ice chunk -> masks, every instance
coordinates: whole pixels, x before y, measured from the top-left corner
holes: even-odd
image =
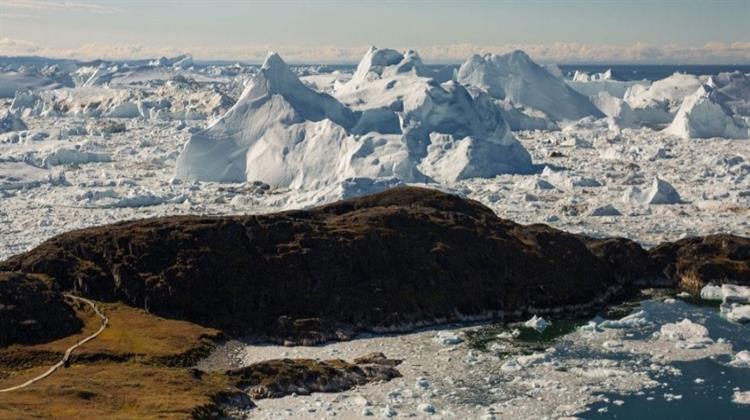
[[[501,367],[501,371],[510,373],[511,372],[515,372],[519,371],[523,369],[523,366],[515,359],[510,359],[503,363]]]
[[[599,217],[602,216],[620,216],[623,214],[611,204],[607,204],[596,208],[589,212],[589,216]]]
[[[712,285],[714,284],[708,284],[702,288],[700,293],[700,297],[705,300],[723,300],[722,286]]]
[[[733,395],[733,397],[732,401],[735,403],[739,404],[750,405],[750,391],[735,391]]]
[[[539,332],[543,332],[551,323],[541,317],[535,315],[525,322],[524,327],[531,328]]]
[[[641,309],[640,311],[633,313],[622,318],[618,320],[605,320],[598,325],[603,328],[618,329],[624,329],[637,328],[645,326],[650,324],[647,318],[647,313]]]
[[[743,323],[750,322],[750,305],[743,305],[735,303],[725,303],[721,305],[721,313],[729,320],[733,322]]]
[[[440,331],[435,335],[434,340],[439,343],[445,345],[456,345],[461,343],[465,340],[459,336],[455,333],[450,331]]]
[[[742,286],[729,284],[725,284],[721,286],[722,299],[726,303],[735,303],[750,304],[750,287],[746,286]]]
[[[660,337],[670,341],[674,341],[677,348],[688,349],[697,349],[704,348],[713,342],[708,334],[708,329],[704,326],[693,322],[688,319],[684,319],[676,323],[670,323],[662,325],[660,332]]]
[[[111,162],[111,156],[107,153],[103,153],[84,151],[77,149],[63,148],[59,148],[45,157],[42,164],[46,167],[74,164],[81,164],[99,162]]]
[[[728,364],[734,367],[750,368],[750,351],[744,350],[739,352],[734,356],[732,361]]]
[[[642,190],[637,187],[630,187],[625,194],[625,202],[630,204],[651,205],[677,204],[683,202],[679,194],[672,185],[657,176],[655,176],[649,188]]]

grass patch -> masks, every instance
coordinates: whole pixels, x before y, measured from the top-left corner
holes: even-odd
[[[60,369],[47,378],[22,390],[0,394],[0,419],[23,419],[36,417],[132,419],[141,418],[190,418],[198,409],[213,406],[216,395],[234,390],[226,376],[220,373],[205,373],[200,375],[185,366],[192,365],[191,355],[202,355],[211,348],[213,340],[220,336],[220,331],[187,322],[161,318],[138,309],[119,304],[98,304],[109,319],[109,325],[102,334],[76,351],[69,367]],[[65,349],[98,329],[101,321],[88,306],[71,303],[75,307],[77,315],[84,323],[82,330],[77,334],[47,343],[26,346],[14,345],[0,349],[0,388],[16,385],[38,375],[60,360]]]

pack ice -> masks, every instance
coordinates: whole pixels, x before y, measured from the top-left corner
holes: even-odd
[[[490,177],[503,173],[522,173],[532,171],[531,157],[512,135],[499,110],[487,95],[472,96],[464,87],[453,81],[439,83],[440,76],[426,72],[417,53],[373,48],[367,52],[350,80],[334,89],[334,96],[313,90],[300,81],[278,54],[270,53],[235,105],[212,126],[190,137],[177,161],[176,178],[228,182],[261,181],[274,187],[302,190],[325,190],[353,179],[395,179],[407,182],[449,182],[472,177]]]

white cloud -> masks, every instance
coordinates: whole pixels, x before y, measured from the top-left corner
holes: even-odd
[[[539,62],[576,63],[669,63],[702,64],[750,64],[750,42],[719,43],[715,42],[700,46],[660,45],[637,43],[627,46],[568,43],[538,44],[509,44],[493,46],[466,44],[439,45],[416,48],[427,63],[460,63],[473,54],[504,53],[517,49],[523,50]],[[222,59],[261,62],[268,51],[277,51],[290,63],[357,63],[369,46],[349,47],[335,47],[331,46],[313,47],[274,45],[244,45],[217,47],[196,47],[188,48],[169,46],[150,46],[139,44],[106,44],[92,43],[73,48],[63,48],[39,45],[31,42],[7,38],[0,38],[0,55],[35,55],[59,58],[87,59],[124,59],[149,58],[190,53],[197,59]],[[394,46],[401,49],[409,46]]]
[[[2,8],[19,9],[25,10],[30,12],[35,11],[40,12],[63,11],[79,11],[95,13],[104,13],[108,14],[122,11],[118,8],[103,4],[99,4],[71,1],[28,0],[2,0]]]

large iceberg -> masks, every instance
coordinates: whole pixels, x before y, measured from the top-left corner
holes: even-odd
[[[589,116],[602,117],[601,111],[594,106],[588,98],[572,89],[562,80],[556,77],[533,61],[523,51],[515,51],[504,55],[489,54],[484,56],[474,55],[461,65],[456,77],[459,82],[465,85],[480,89],[496,99],[510,100],[517,105],[528,107],[544,112],[553,121],[574,120]]]
[[[638,84],[629,88],[623,98],[634,111],[641,123],[648,125],[668,124],[672,121],[684,98],[695,92],[704,83],[699,77],[690,74],[676,73],[671,76],[654,82],[650,85]]]
[[[715,137],[728,138],[747,139],[749,136],[747,123],[740,116],[734,116],[732,110],[724,104],[722,96],[708,83],[700,87],[691,95],[684,99],[672,122],[664,131],[673,135],[685,138],[710,138]]]
[[[271,53],[235,105],[212,126],[193,135],[178,158],[176,176],[180,178],[229,182],[262,181],[274,187],[310,190],[326,190],[352,179],[396,179],[406,182],[453,181],[470,177],[489,177],[504,173],[530,172],[533,168],[529,154],[512,135],[497,106],[486,95],[475,99],[460,85],[454,82],[437,83],[425,70],[415,52],[400,53],[394,50],[373,49],[368,51],[351,80],[335,91],[337,98],[311,89],[304,85],[277,54]]]

